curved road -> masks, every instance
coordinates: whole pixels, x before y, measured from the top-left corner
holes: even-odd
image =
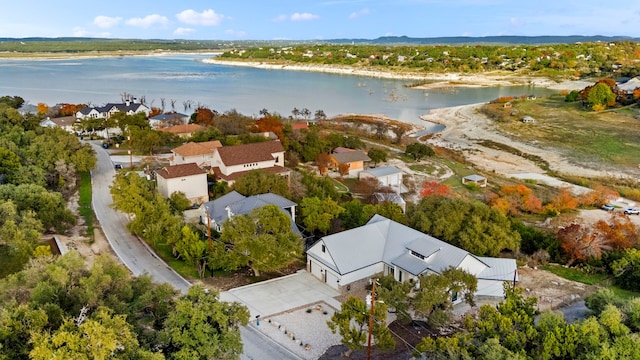
[[[96,153],[97,159],[96,167],[91,171],[92,185],[92,204],[94,212],[109,243],[121,262],[136,276],[147,273],[158,283],[168,283],[185,294],[191,284],[172,269],[145,244],[128,230],[126,226],[129,220],[125,214],[115,210],[111,207],[112,201],[110,190],[115,174],[114,166],[107,152],[99,145],[91,143]],[[246,360],[258,359],[271,360],[296,360],[300,358],[250,326],[240,328],[244,349],[241,359]]]

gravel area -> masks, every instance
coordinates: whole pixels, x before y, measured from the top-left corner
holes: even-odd
[[[323,302],[301,308],[265,318],[260,318],[260,326],[255,326],[255,321],[252,322],[256,329],[275,341],[279,343],[297,355],[304,359],[318,359],[330,346],[341,344],[341,338],[339,334],[333,334],[326,323],[332,316],[336,309]]]

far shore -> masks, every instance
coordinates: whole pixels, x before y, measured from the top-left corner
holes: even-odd
[[[153,51],[93,51],[70,53],[46,52],[29,53],[7,52],[0,52],[0,61],[5,60],[30,60],[34,61],[41,60],[77,60],[86,59],[105,58],[130,57],[138,56],[142,57],[147,56],[159,56],[182,55],[217,55],[222,53],[222,51],[209,50],[197,51],[192,50],[184,51],[155,50]]]
[[[314,64],[276,64],[261,62],[223,60],[211,58],[202,60],[202,62],[221,65],[250,67],[271,70],[281,70],[314,72],[368,77],[405,80],[425,83],[413,87],[417,89],[431,89],[457,87],[485,87],[508,86],[533,86],[559,90],[579,90],[593,84],[593,82],[568,80],[559,82],[543,77],[522,76],[492,73],[475,73],[471,74],[453,73],[403,74],[375,69],[364,69],[345,66]]]

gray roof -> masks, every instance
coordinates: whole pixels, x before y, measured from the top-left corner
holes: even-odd
[[[360,150],[346,152],[334,153],[330,155],[338,162],[342,164],[347,163],[359,161],[370,161],[371,159],[364,152]]]
[[[166,114],[168,113],[164,113],[155,116],[150,119],[152,120],[163,121],[177,119],[182,119],[187,118],[190,116],[184,114],[178,113],[174,113]]]
[[[377,192],[372,195],[380,202],[384,202],[387,201],[396,204],[403,205],[401,204],[406,204],[406,202],[402,197],[402,196],[396,193],[392,192]]]
[[[464,179],[471,181],[482,181],[486,180],[486,178],[476,174],[472,174],[474,175],[469,175],[464,177]]]
[[[376,177],[388,176],[389,175],[395,174],[402,173],[402,170],[392,166],[383,166],[385,167],[371,168],[370,168],[364,171],[365,172],[372,175]]]
[[[635,77],[622,84],[618,84],[617,86],[619,90],[628,91],[626,92],[631,92],[637,88],[640,88],[640,79],[637,77]]]
[[[311,253],[308,254],[343,275],[381,262],[399,267],[415,275],[421,274],[428,270],[439,273],[450,267],[458,267],[466,257],[473,257],[488,267],[480,273],[477,278],[503,280],[507,273],[512,278],[516,268],[515,259],[498,259],[482,257],[477,257],[464,250],[404,225],[376,214],[368,223],[360,227],[323,237],[320,241],[324,244],[335,265],[335,267]],[[413,251],[425,257],[424,261],[409,252]]]
[[[203,206],[208,213],[211,220],[215,220],[216,224],[221,225],[228,220],[228,215],[227,208],[231,211],[233,215],[245,215],[250,213],[255,209],[270,205],[276,205],[290,217],[292,222],[292,229],[298,234],[300,234],[299,230],[288,212],[283,210],[297,205],[297,204],[279,195],[271,193],[261,194],[247,197],[235,191],[233,191],[215,200],[204,203]]]

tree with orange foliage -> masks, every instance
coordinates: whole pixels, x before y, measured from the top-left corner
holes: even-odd
[[[530,188],[522,184],[516,185],[506,185],[501,187],[500,196],[494,199],[490,203],[491,205],[505,214],[517,215],[521,211],[532,213],[540,213],[542,210],[542,203],[539,198],[535,196]]]
[[[162,109],[157,107],[152,107],[151,109],[148,117],[151,118],[162,114]]]
[[[635,90],[634,88],[633,95],[633,99],[636,100],[640,99],[640,88],[636,88]]]
[[[562,188],[558,194],[552,198],[549,204],[546,205],[547,209],[559,212],[562,212],[575,209],[579,205],[579,200],[573,196],[569,189],[565,187],[566,188]]]
[[[602,240],[614,249],[619,250],[635,247],[638,242],[639,236],[638,227],[626,216],[620,212],[619,213],[613,213],[608,223],[602,219],[595,224],[595,231],[604,239]]]
[[[268,114],[262,118],[257,120],[255,128],[257,131],[255,132],[272,132],[277,135],[282,142],[284,136],[283,135],[284,124],[279,117]]]
[[[345,163],[343,164],[339,164],[338,169],[339,172],[341,176],[345,176],[349,174],[350,165],[349,163]]]
[[[572,265],[576,260],[598,259],[602,256],[602,252],[606,250],[611,250],[611,247],[605,238],[591,231],[582,225],[577,223],[573,223],[558,230],[557,237],[561,243],[561,247],[569,259],[566,265]]]
[[[583,206],[594,206],[599,207],[603,205],[620,196],[618,192],[600,184],[593,187],[593,191],[590,191],[579,196],[579,204]]]
[[[37,111],[38,115],[42,116],[46,115],[49,109],[48,105],[42,102],[37,104]]]
[[[210,109],[205,107],[200,107],[195,111],[196,113],[196,118],[195,122],[200,125],[207,126],[212,126],[213,124],[213,120],[216,113]]]
[[[420,192],[420,196],[423,197],[433,195],[444,196],[448,196],[451,190],[451,186],[447,184],[442,184],[435,181],[425,181],[422,185],[422,187]]]
[[[319,153],[316,157],[315,161],[321,175],[325,175],[328,171],[329,166],[331,162],[331,158],[329,154],[325,153]]]
[[[84,104],[69,104],[65,103],[60,105],[60,115],[63,116],[70,116],[74,115],[79,111],[86,107],[86,105]]]

